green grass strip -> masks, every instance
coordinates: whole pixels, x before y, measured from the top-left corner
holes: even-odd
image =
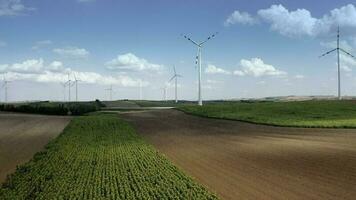
[[[237,120],[261,124],[280,126],[326,128],[356,128],[356,101],[328,101],[324,100],[322,101],[312,101],[290,102],[255,102],[251,103],[239,102],[228,102],[224,103],[208,104],[201,107],[199,106],[182,106],[178,108],[184,112],[200,116],[223,119]]]

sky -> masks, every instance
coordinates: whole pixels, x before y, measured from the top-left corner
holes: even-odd
[[[109,87],[113,88],[113,99],[143,99],[160,100],[164,99],[163,91],[166,87],[167,99],[174,99],[174,82],[170,80],[173,75],[173,65],[181,76],[178,80],[178,99],[197,100],[198,69],[196,63],[197,47],[181,35],[186,35],[199,43],[218,31],[217,36],[204,44],[202,51],[202,95],[204,100],[215,99],[255,98],[274,96],[301,95],[337,95],[337,73],[336,52],[319,59],[320,55],[336,47],[336,29],[340,25],[341,36],[340,40],[341,48],[355,55],[356,43],[356,5],[350,0],[299,1],[253,0],[248,1],[238,0],[154,0],[150,1],[138,0],[65,0],[58,1],[38,0],[0,0],[0,86],[0,102],[5,100],[4,78],[7,82],[8,101],[59,100],[69,100],[69,86],[63,86],[70,78],[71,82],[71,100],[75,100],[75,86],[72,81],[78,79],[78,100],[82,101],[98,99],[109,100]],[[341,86],[343,95],[356,96],[356,60],[341,53]]]

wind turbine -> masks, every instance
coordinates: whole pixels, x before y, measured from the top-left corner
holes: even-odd
[[[68,102],[72,101],[71,100],[71,88],[74,84],[70,78],[70,73],[68,73],[68,81],[64,84],[68,85]]]
[[[177,92],[177,83],[178,77],[182,77],[182,76],[176,73],[176,69],[175,66],[173,66],[174,74],[170,80],[168,81],[171,82],[174,78],[175,80],[175,103],[178,103]]]
[[[187,36],[185,35],[181,35],[189,41],[193,43],[198,48],[197,59],[198,63],[195,63],[199,65],[198,81],[198,105],[202,106],[203,105],[202,98],[201,83],[202,65],[202,61],[201,57],[203,45],[205,43],[216,36],[219,33],[217,32],[210,36],[205,40],[202,42],[198,43],[193,40]]]
[[[4,88],[4,99],[6,104],[8,101],[8,83],[10,83],[10,81],[7,81],[5,75],[3,77],[3,83],[2,87]]]
[[[67,82],[62,82],[60,83],[63,88],[63,100],[65,103],[66,99],[66,88]]]
[[[325,53],[318,57],[320,58],[329,54],[335,51],[337,51],[337,57],[338,73],[338,99],[341,100],[341,88],[340,71],[340,51],[341,51],[346,54],[352,57],[353,58],[355,58],[356,57],[344,50],[345,49],[340,48],[340,30],[338,25],[337,36],[337,47],[334,49]]]
[[[166,91],[167,87],[166,86],[161,88],[163,92],[163,100],[166,101],[167,101],[167,92]]]
[[[110,87],[104,90],[109,91],[110,99],[111,102],[112,100],[112,91],[113,93],[112,85],[110,85]]]
[[[74,75],[74,79],[76,80],[74,80],[76,92],[76,102],[78,102],[78,82],[82,80],[77,79],[76,74],[75,76],[75,72],[73,75]]]

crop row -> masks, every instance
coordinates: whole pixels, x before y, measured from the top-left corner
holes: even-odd
[[[0,190],[0,199],[217,199],[214,195],[185,175],[152,147],[144,142],[135,132],[131,126],[114,115],[102,114],[75,118],[58,138],[48,144],[45,150],[36,154],[32,160],[26,164],[19,167],[14,174],[9,177]]]

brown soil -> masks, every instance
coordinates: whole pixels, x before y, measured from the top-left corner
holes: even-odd
[[[180,168],[219,195],[222,199],[324,199],[356,199],[356,130],[332,129],[318,129],[286,128],[257,125],[234,121],[210,119],[187,115],[175,110],[163,110],[161,111],[135,112],[122,114],[123,117],[134,124],[141,135]]]
[[[0,183],[4,181],[6,177],[6,175],[15,171],[17,165],[23,164],[31,159],[35,153],[43,149],[43,148],[49,141],[57,136],[65,127],[69,122],[71,118],[69,117],[53,116],[33,115],[9,113],[0,112]]]

